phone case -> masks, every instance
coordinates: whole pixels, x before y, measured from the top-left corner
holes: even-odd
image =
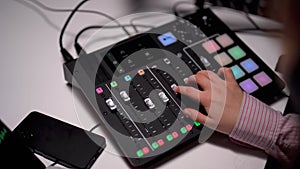
[[[58,163],[67,167],[80,168],[90,168],[95,161],[99,156],[105,148],[106,144],[105,138],[99,135],[90,132],[83,129],[70,124],[47,115],[34,111],[29,114],[13,131],[18,138],[22,139],[27,146],[36,153],[41,155],[46,158],[54,161]]]

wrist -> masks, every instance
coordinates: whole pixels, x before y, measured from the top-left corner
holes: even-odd
[[[275,134],[277,130],[277,126],[280,114],[280,113],[272,109],[268,106],[252,96],[248,94],[244,93],[244,100],[242,105],[240,111],[237,121],[233,129],[229,135],[230,138],[249,145],[265,150],[272,144]]]

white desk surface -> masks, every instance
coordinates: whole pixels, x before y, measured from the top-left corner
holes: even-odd
[[[38,8],[34,10],[14,0],[1,0],[0,5],[1,31],[0,32],[1,41],[0,50],[1,51],[0,72],[1,81],[0,86],[0,118],[13,130],[29,112],[36,110],[83,128],[89,129],[97,123],[96,116],[89,106],[81,101],[78,97],[73,97],[71,88],[66,85],[63,74],[62,65],[63,61],[59,52],[58,39],[61,27],[67,17],[67,13],[52,13]],[[207,141],[163,164],[158,168],[182,168],[229,169],[237,168],[250,169],[263,169],[265,165],[267,156],[261,151],[248,149],[234,144],[229,141],[227,137],[219,136]],[[282,53],[280,42],[278,38],[271,36],[263,36],[252,34],[239,33],[239,36],[274,70],[278,58]],[[91,2],[85,7],[101,10],[114,16],[121,16],[130,13],[130,9],[129,0],[110,0],[108,4],[107,1],[101,0]],[[113,149],[110,144],[108,146],[92,167],[92,169],[103,168],[130,168],[122,158],[115,154]],[[87,14],[77,14],[68,30],[65,42],[70,50],[74,53],[70,43],[74,34],[71,32],[76,32],[85,25],[99,23],[99,17],[91,16]],[[248,23],[243,16],[226,9],[215,9],[214,11],[225,21],[233,27],[242,25],[246,27]],[[55,0],[52,1],[48,0],[43,2],[50,6],[60,8],[72,8],[78,1],[65,0],[61,1]],[[284,99],[271,106],[274,108],[283,111],[287,99]],[[260,18],[256,18],[258,22],[265,26],[270,26],[269,22]],[[47,165],[51,164],[52,162],[38,156]],[[105,136],[105,134],[99,127],[95,132]],[[46,16],[49,20],[44,20]]]

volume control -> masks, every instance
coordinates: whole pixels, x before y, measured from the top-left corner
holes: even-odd
[[[107,106],[111,109],[109,110],[113,110],[117,108],[117,106],[111,98],[110,98],[106,100],[106,102]]]

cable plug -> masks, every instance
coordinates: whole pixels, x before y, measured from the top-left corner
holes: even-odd
[[[61,50],[60,50],[63,57],[65,61],[65,62],[69,62],[75,59],[73,57],[65,48],[61,48]]]
[[[79,43],[75,43],[74,47],[75,47],[76,52],[78,56],[82,55],[86,55],[87,54],[85,50],[83,49]]]

